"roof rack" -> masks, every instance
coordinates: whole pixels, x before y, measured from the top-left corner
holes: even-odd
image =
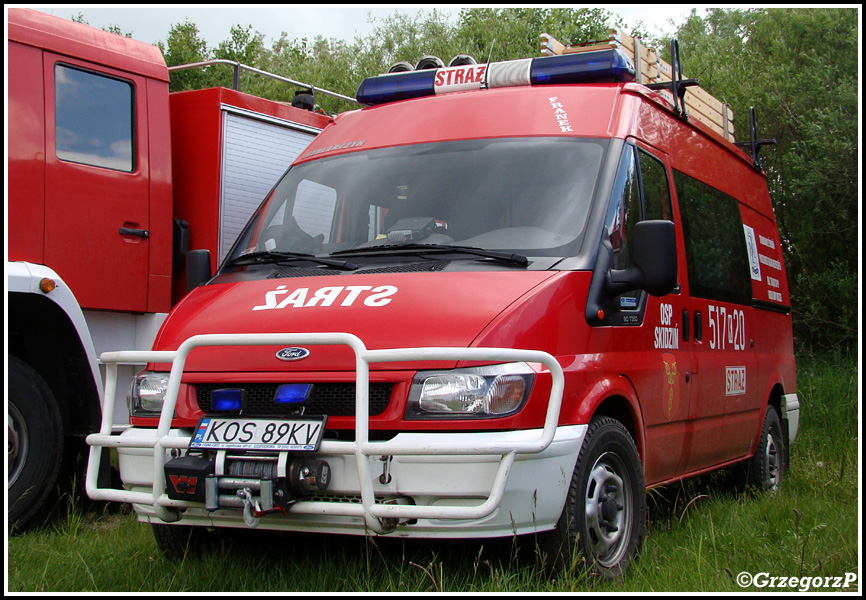
[[[240,72],[245,71],[253,73],[264,77],[268,77],[295,86],[300,87],[305,89],[307,94],[319,93],[333,97],[348,102],[355,104],[361,104],[354,98],[350,97],[305,83],[297,81],[243,64],[238,62],[225,59],[213,59],[211,60],[168,67],[170,73],[175,71],[206,67],[214,65],[227,65],[233,68],[233,89],[240,92]]]
[[[757,121],[754,107],[750,107],[750,139],[747,141],[735,142],[735,145],[741,148],[748,149],[751,153],[754,168],[759,172],[763,169],[759,155],[760,147],[764,145],[777,145],[777,139],[759,139],[757,129]]]
[[[720,101],[699,86],[698,80],[684,79],[679,62],[679,51],[675,39],[672,43],[672,54],[676,69],[661,58],[656,50],[643,45],[640,38],[627,35],[620,28],[610,28],[608,39],[591,41],[581,44],[566,46],[547,33],[541,34],[541,54],[548,56],[584,52],[608,48],[617,48],[623,51],[635,65],[636,76],[634,80],[655,90],[673,105],[678,115],[684,118],[693,117],[729,141],[734,142],[733,112],[727,104]],[[686,86],[690,93],[686,94]]]

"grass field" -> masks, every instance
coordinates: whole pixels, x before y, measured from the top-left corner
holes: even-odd
[[[60,515],[41,527],[7,538],[7,592],[199,592],[210,591],[405,592],[524,592],[799,591],[859,591],[860,534],[859,511],[859,380],[857,359],[836,357],[799,360],[799,393],[802,410],[800,434],[791,452],[791,468],[783,488],[774,495],[735,492],[726,474],[715,475],[650,492],[648,533],[641,555],[623,581],[598,582],[576,573],[547,574],[533,559],[531,548],[517,548],[511,540],[438,542],[256,532],[223,544],[202,556],[171,564],[160,556],[149,527],[136,522],[128,507],[116,505],[85,508],[61,500]],[[782,578],[798,577],[795,587],[781,587]]]

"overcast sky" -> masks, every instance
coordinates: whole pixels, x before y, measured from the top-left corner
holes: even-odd
[[[124,32],[141,41],[154,44],[167,38],[170,27],[187,19],[196,24],[202,36],[212,48],[229,37],[230,29],[234,24],[248,25],[266,36],[267,45],[278,39],[282,32],[286,32],[289,39],[320,36],[351,41],[358,35],[364,36],[374,28],[371,19],[381,19],[397,11],[410,14],[429,9],[430,5],[373,5],[365,7],[354,5],[217,5],[210,7],[202,5],[119,5],[115,6],[61,5],[23,5],[67,19],[81,13],[88,24],[98,28],[106,28],[116,25]],[[630,25],[641,19],[651,33],[674,30],[667,20],[672,19],[678,24],[683,22],[691,9],[684,5],[668,6],[624,5],[604,8],[622,16]],[[459,5],[446,5],[439,9],[456,17],[460,9]]]

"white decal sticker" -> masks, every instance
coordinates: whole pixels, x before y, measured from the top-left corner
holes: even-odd
[[[486,64],[474,64],[438,69],[435,76],[434,83],[434,92],[437,94],[448,92],[473,90],[480,89],[484,80],[484,76],[487,66]]]
[[[305,159],[320,154],[336,150],[361,147],[366,143],[366,140],[360,140],[327,146],[309,151],[304,157]]]
[[[782,267],[780,261],[773,259],[762,254],[760,254],[759,257],[760,263],[768,266],[777,270],[782,270]]]
[[[559,127],[561,133],[572,132],[573,130],[570,124],[567,112],[564,108],[564,105],[560,102],[558,102],[558,97],[551,97],[549,100]]]
[[[737,308],[729,312],[726,306],[708,305],[708,320],[711,333],[709,345],[712,350],[744,350],[746,342],[745,325],[745,313]]]
[[[743,395],[746,393],[746,366],[738,366],[732,367],[726,367],[726,396]]]
[[[775,243],[773,240],[762,235],[761,236],[760,234],[759,239],[761,245],[771,249],[775,250]]]
[[[336,304],[345,307],[353,306],[359,299],[365,306],[378,307],[387,305],[398,290],[395,286],[386,285],[373,288],[372,286],[330,286],[312,290],[308,288],[298,288],[290,291],[286,285],[280,285],[274,290],[265,293],[265,304],[254,306],[252,310],[264,310],[283,309],[288,307],[297,308],[330,307]]]
[[[673,308],[671,304],[662,303],[660,306],[660,316],[661,326],[655,328],[654,335],[654,347],[657,349],[678,349],[679,337],[679,328],[671,325],[672,320]]]
[[[758,252],[756,238],[754,229],[747,225],[743,225],[745,233],[748,254],[750,266],[750,271],[751,279],[759,281],[761,280],[760,262]]]
[[[364,304],[368,306],[383,306],[387,304],[391,301],[390,297],[398,290],[395,286],[380,286],[372,290],[373,293],[364,300]]]

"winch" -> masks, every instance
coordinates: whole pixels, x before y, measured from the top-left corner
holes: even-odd
[[[260,517],[273,512],[287,512],[289,506],[299,499],[327,489],[330,483],[331,470],[327,461],[307,456],[297,456],[287,452],[275,453],[232,453],[222,450],[215,452],[192,453],[171,459],[165,463],[166,491],[170,499],[204,502],[206,510],[213,511],[226,508],[243,510],[246,524],[255,528]]]

